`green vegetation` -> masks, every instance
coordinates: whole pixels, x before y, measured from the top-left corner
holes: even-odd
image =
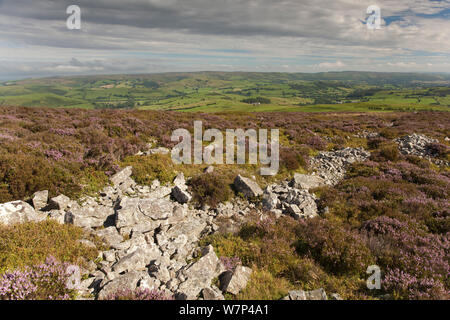
[[[333,111],[402,111],[425,110],[448,110],[450,103],[450,76],[428,74],[347,72],[308,74],[199,72],[200,73],[175,73],[144,75],[88,76],[82,77],[35,79],[0,83],[0,105],[21,106],[34,106],[99,109],[129,109],[134,108],[146,110],[175,110],[187,112],[286,111],[322,112]]]
[[[98,254],[96,250],[76,241],[83,238],[83,229],[69,225],[62,225],[54,221],[50,220],[38,223],[28,223],[11,226],[4,226],[0,225],[0,274],[19,268],[44,263],[49,256],[53,256],[60,261],[83,265],[90,260],[95,260]],[[92,241],[97,244],[100,249],[101,245],[98,239],[90,236]]]

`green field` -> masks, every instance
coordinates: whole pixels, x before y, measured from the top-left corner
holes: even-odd
[[[165,74],[94,76],[33,79],[0,83],[0,105],[10,106],[84,108],[96,109],[111,108],[133,108],[147,110],[168,110],[188,112],[222,112],[295,111],[315,112],[320,111],[376,111],[449,110],[450,102],[450,75],[434,74],[379,73],[357,72],[345,72],[310,74],[272,73],[246,73],[201,72],[197,73],[169,73]]]

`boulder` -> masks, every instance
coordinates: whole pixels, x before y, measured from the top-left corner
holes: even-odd
[[[137,250],[127,255],[120,260],[112,266],[112,271],[119,273],[131,271],[138,271],[145,270],[146,265],[150,262],[150,258],[146,257],[146,253],[144,249],[137,249]]]
[[[327,295],[323,288],[311,291],[296,290],[290,291],[288,295],[285,299],[288,300],[327,300]]]
[[[216,300],[225,300],[224,296],[218,288],[214,286],[210,286],[212,287],[204,288],[202,291],[202,295],[204,300],[209,300],[207,301]]]
[[[101,238],[103,238],[109,245],[113,245],[121,243],[123,241],[123,237],[120,235],[115,227],[110,227],[102,229],[95,231],[94,230],[94,234]]]
[[[70,198],[62,194],[58,196],[50,199],[49,204],[50,208],[56,210],[65,210],[69,207],[71,206],[71,202]]]
[[[39,191],[33,194],[32,199],[33,206],[35,210],[40,210],[46,207],[48,202],[48,194],[49,194],[48,190],[43,190],[45,191]]]
[[[247,197],[251,197],[250,198],[259,196],[263,194],[263,191],[257,183],[257,182],[248,178],[243,177],[239,175],[235,178],[234,183],[234,185],[237,191],[243,194]]]
[[[179,286],[178,291],[178,296],[182,296],[188,300],[195,300],[202,290],[211,286],[211,281],[223,272],[224,268],[216,255],[212,246],[208,246],[202,250],[203,256],[197,261],[192,263],[180,270],[178,277],[184,280]]]
[[[324,180],[318,176],[301,174],[296,173],[293,179],[290,184],[293,187],[299,189],[305,189],[307,190],[319,187],[325,184]]]
[[[174,199],[178,202],[182,204],[187,203],[190,201],[191,201],[192,197],[188,192],[184,190],[179,186],[175,186],[172,190],[171,194]]]
[[[17,224],[28,222],[37,222],[42,221],[46,219],[46,214],[36,212],[32,206],[27,203],[23,201],[14,201],[8,203],[0,204],[0,224],[8,225],[12,225]]]
[[[250,268],[242,266],[237,266],[234,272],[230,271],[227,271],[222,274],[220,278],[220,288],[223,292],[227,292],[236,295],[247,286],[247,284],[251,276],[252,272]]]
[[[109,298],[109,296],[114,294],[121,290],[130,290],[134,291],[137,287],[141,279],[145,278],[146,272],[130,271],[132,272],[127,273],[123,275],[120,275],[107,283],[102,288],[98,295],[98,300],[103,300]]]

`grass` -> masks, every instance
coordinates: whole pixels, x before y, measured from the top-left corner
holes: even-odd
[[[349,111],[357,112],[374,111],[400,111],[433,110],[447,111],[450,104],[450,93],[440,77],[435,79],[442,87],[433,87],[434,83],[428,78],[422,82],[423,75],[413,74],[404,79],[405,75],[363,73],[319,74],[232,73],[205,72],[201,73],[163,74],[132,76],[99,76],[64,78],[33,79],[13,82],[6,85],[0,84],[0,105],[61,107],[70,108],[123,108],[131,98],[136,108],[143,110],[168,110],[186,112],[287,112],[292,111],[315,112],[326,112]],[[270,100],[269,104],[253,105],[242,102],[249,98],[266,98]],[[361,96],[350,97],[356,92],[362,92]]]
[[[0,275],[6,271],[27,266],[43,263],[47,257],[54,256],[57,260],[82,265],[86,262],[97,258],[97,250],[76,242],[86,236],[82,229],[69,225],[62,225],[53,221],[49,220],[38,223],[27,223],[11,226],[6,226],[0,225]],[[101,248],[101,244],[99,239],[89,236],[91,240]]]

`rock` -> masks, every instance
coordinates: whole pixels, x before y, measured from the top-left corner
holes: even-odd
[[[151,149],[146,152],[146,155],[153,155],[158,154],[165,155],[170,153],[170,150],[166,148],[162,147],[157,148]]]
[[[128,182],[132,174],[132,168],[133,167],[129,166],[114,174],[110,179],[110,180],[114,186],[114,187],[118,188],[119,187],[123,184]]]
[[[130,271],[138,271],[145,270],[146,265],[150,262],[150,258],[146,257],[146,253],[144,249],[138,249],[124,257],[111,267],[113,272],[120,273]]]
[[[214,166],[207,166],[209,167],[205,168],[204,173],[209,174],[213,173],[214,171]]]
[[[94,232],[95,235],[104,239],[109,245],[113,245],[121,243],[123,240],[123,238],[119,233],[115,227],[107,227],[109,228],[102,229],[95,231]]]
[[[252,271],[250,268],[242,266],[237,266],[234,272],[227,271],[222,274],[220,278],[220,288],[223,292],[227,292],[236,295],[242,290],[246,287],[248,281],[249,281]]]
[[[262,204],[264,209],[271,211],[272,210],[277,209],[280,203],[278,199],[278,198],[277,194],[270,192],[264,194]]]
[[[341,296],[337,293],[333,293],[331,296],[331,300],[343,300]]]
[[[192,263],[180,270],[178,277],[184,281],[179,285],[178,294],[189,300],[195,300],[197,297],[204,288],[210,288],[212,279],[218,276],[224,269],[221,263],[216,255],[211,245],[202,250],[203,256],[197,261]]]
[[[202,292],[203,299],[206,300],[210,301],[213,300],[225,300],[224,296],[223,295],[217,287],[213,286],[212,287],[206,288],[203,289]]]
[[[49,205],[51,209],[60,210],[65,210],[69,207],[71,206],[71,199],[66,196],[62,194],[58,196],[50,199],[49,204]]]
[[[288,296],[284,299],[289,300],[327,300],[327,295],[323,288],[312,291],[295,290],[291,291],[290,291]]]
[[[234,185],[237,191],[243,194],[247,197],[253,198],[259,196],[263,194],[263,190],[260,187],[255,181],[248,178],[243,177],[239,175],[235,178],[234,183]]]
[[[96,203],[94,205],[90,204],[85,207],[76,207],[68,211],[65,216],[65,223],[72,224],[78,227],[87,228],[93,228],[100,227],[104,226],[108,218],[114,216],[114,208],[106,206],[101,206]]]
[[[40,210],[46,207],[48,202],[48,194],[49,194],[48,190],[43,190],[45,191],[39,191],[33,194],[32,198],[33,206],[35,210]]]
[[[130,290],[134,291],[137,287],[141,279],[145,277],[146,272],[130,271],[132,272],[127,273],[123,275],[120,275],[104,285],[99,294],[97,299],[102,300],[109,298],[107,297],[116,293],[120,290]]]
[[[175,186],[172,190],[172,197],[178,202],[182,204],[187,203],[190,201],[191,201],[192,197],[188,192],[184,190],[180,187],[179,186]]]
[[[186,181],[183,173],[179,173],[175,178],[173,182],[173,184],[183,190],[187,190]]]
[[[36,212],[32,206],[27,203],[23,201],[14,201],[8,203],[0,204],[0,223],[8,226],[27,222],[38,222],[42,221],[46,219],[46,214]]]
[[[48,218],[57,222],[60,224],[65,224],[65,217],[66,213],[64,211],[60,210],[52,210],[48,212]]]
[[[324,180],[318,176],[301,174],[296,173],[294,176],[293,180],[291,182],[291,186],[298,189],[305,189],[307,190],[319,187],[323,185],[324,185]]]
[[[144,199],[124,197],[119,203],[119,207],[116,211],[115,222],[116,227],[120,229],[129,226],[131,231],[134,226],[139,227],[139,232],[145,232],[152,231],[161,224],[156,221],[167,219],[172,214],[174,205],[169,199],[158,199],[148,198]]]

